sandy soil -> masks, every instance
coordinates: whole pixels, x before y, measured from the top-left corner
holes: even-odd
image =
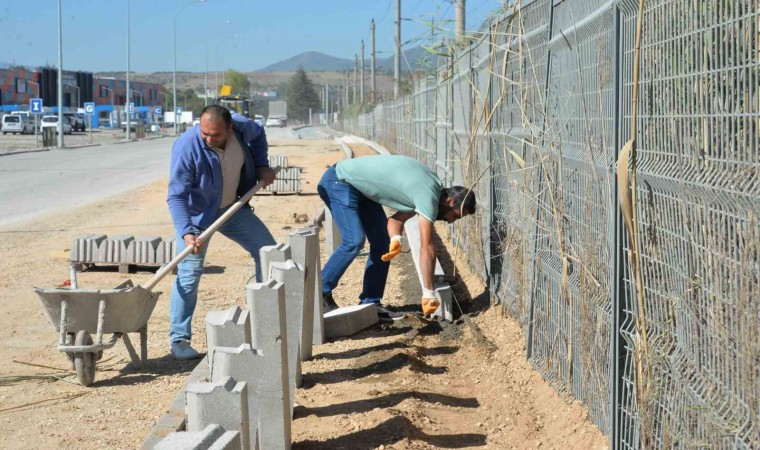
[[[457,297],[465,310],[480,311],[473,320],[480,332],[462,324],[423,323],[411,316],[391,326],[377,326],[354,336],[315,347],[313,360],[303,363],[304,388],[298,390],[293,431],[294,449],[552,448],[561,449],[606,449],[608,440],[588,421],[585,408],[557,394],[525,360],[525,344],[519,324],[487,307],[487,295],[477,277],[467,274],[455,257],[445,264],[449,273],[458,265]],[[0,228],[0,359],[0,437],[4,448],[79,449],[136,448],[179,391],[194,362],[176,362],[167,356],[168,292],[173,277],[167,277],[155,289],[163,293],[149,323],[149,363],[141,371],[133,367],[123,344],[106,351],[98,366],[96,381],[90,388],[79,387],[64,355],[55,350],[57,336],[30,288],[58,286],[68,278],[68,250],[74,237],[89,233],[171,236],[172,224],[165,206],[165,180],[91,205]],[[323,205],[316,194],[316,185],[325,167],[344,157],[333,140],[272,141],[271,153],[288,155],[290,165],[302,167],[303,195],[257,195],[253,207],[281,243],[293,227],[293,213],[313,214]],[[205,351],[204,318],[207,312],[245,304],[244,284],[251,274],[251,259],[225,237],[218,236],[211,242],[193,324],[195,346]],[[417,311],[420,291],[410,254],[401,254],[392,265],[384,303],[406,311]],[[153,274],[148,271],[127,275],[106,267],[78,274],[81,288],[108,288],[128,279],[144,284]],[[348,271],[334,297],[344,306],[356,302],[365,259],[362,255]],[[353,146],[357,155],[372,153],[369,148]]]

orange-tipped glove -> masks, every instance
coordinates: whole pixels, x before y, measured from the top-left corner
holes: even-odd
[[[389,252],[381,256],[381,260],[384,262],[388,262],[397,256],[401,251],[401,245],[400,241],[402,236],[397,235],[392,237],[391,236],[391,241],[389,247]]]
[[[422,310],[423,314],[428,315],[433,314],[437,310],[441,303],[435,298],[435,292],[423,288],[422,306]]]

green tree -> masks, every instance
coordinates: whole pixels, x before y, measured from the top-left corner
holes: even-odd
[[[299,66],[295,74],[289,80],[286,89],[286,97],[288,104],[288,116],[304,123],[308,123],[309,109],[318,110],[320,107],[320,99],[314,84],[308,76],[303,68]]]
[[[244,73],[238,72],[232,69],[227,69],[225,76],[225,84],[232,86],[232,95],[248,95],[250,87],[250,81]]]

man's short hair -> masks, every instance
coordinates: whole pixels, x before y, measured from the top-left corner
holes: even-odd
[[[216,120],[220,119],[224,121],[226,125],[230,125],[232,122],[231,114],[228,109],[222,106],[218,105],[209,105],[204,107],[201,113],[201,118],[204,114]]]
[[[442,193],[442,198],[451,198],[454,200],[453,209],[461,212],[462,216],[474,214],[476,209],[476,198],[473,191],[462,186],[452,186],[447,188],[443,188]]]

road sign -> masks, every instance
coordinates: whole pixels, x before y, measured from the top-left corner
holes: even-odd
[[[163,112],[162,107],[163,106],[154,106],[154,114],[157,116],[161,116]]]
[[[134,102],[130,102],[128,106],[128,111],[129,113],[133,113],[134,111]]]
[[[183,108],[181,107],[177,107],[176,110],[176,115],[181,115],[183,112]]]
[[[43,112],[43,106],[42,99],[40,98],[31,98],[30,101],[30,110],[31,114],[42,114]]]
[[[85,114],[88,115],[93,115],[94,113],[95,103],[93,102],[85,102],[84,105]]]

